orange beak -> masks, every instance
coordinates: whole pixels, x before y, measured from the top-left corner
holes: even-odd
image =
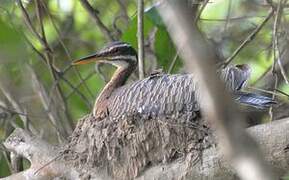
[[[96,62],[103,59],[98,53],[94,54],[93,54],[82,58],[72,62],[72,65],[79,65],[86,64],[94,62]]]

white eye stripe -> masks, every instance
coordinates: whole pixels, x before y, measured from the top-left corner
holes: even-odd
[[[109,59],[115,60],[126,59],[128,59],[133,61],[137,61],[137,57],[135,56],[129,55],[123,56],[125,55],[120,55],[118,56],[114,56]]]
[[[127,47],[132,47],[130,45],[126,44],[120,44],[109,48],[108,52],[109,51],[110,51],[114,49],[114,48]]]

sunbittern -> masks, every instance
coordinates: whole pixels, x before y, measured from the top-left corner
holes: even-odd
[[[146,78],[127,85],[124,85],[127,79],[136,68],[137,64],[137,54],[134,48],[129,44],[122,42],[114,42],[93,55],[85,57],[73,62],[74,65],[81,64],[86,64],[92,62],[100,62],[112,64],[118,68],[110,80],[103,89],[96,100],[93,111],[93,115],[96,117],[104,117],[108,115],[117,118],[127,114],[134,114],[136,113],[143,114],[168,115],[177,114],[184,112],[190,112],[193,118],[199,113],[199,107],[198,103],[200,99],[197,84],[191,74],[182,74],[172,75],[164,74]],[[228,90],[232,92],[234,98],[237,102],[259,108],[265,108],[270,106],[274,101],[267,97],[252,93],[241,91],[250,75],[250,67],[247,65],[237,65],[225,68],[219,72],[226,85]]]

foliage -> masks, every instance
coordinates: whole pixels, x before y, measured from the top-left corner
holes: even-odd
[[[95,19],[90,16],[87,9],[83,7],[80,1],[74,0],[60,1],[56,0],[14,1],[5,0],[0,5],[0,85],[5,86],[16,103],[12,102],[0,87],[0,140],[5,139],[15,127],[19,126],[29,129],[29,125],[25,124],[25,119],[48,141],[55,143],[61,139],[60,131],[71,132],[71,123],[76,123],[77,119],[90,112],[95,98],[105,83],[100,73],[95,73],[95,66],[91,64],[78,67],[70,66],[73,60],[94,52],[104,46],[109,40],[104,34],[102,29],[95,23]],[[206,5],[197,23],[204,35],[208,38],[218,54],[223,60],[229,57],[263,20],[269,11],[268,6],[263,6],[258,1],[240,0],[233,1],[229,0],[213,0]],[[170,69],[172,61],[177,58],[171,73],[181,73],[185,71],[174,45],[153,3],[147,0],[144,21],[144,31],[145,37],[147,74],[161,67],[166,73]],[[114,39],[129,42],[136,48],[137,44],[136,34],[137,30],[136,2],[131,0],[90,1],[97,14]],[[248,63],[253,67],[251,82],[253,86],[266,71],[270,71],[274,58],[274,51],[272,45],[274,17],[273,16],[255,37],[240,52],[235,58],[233,63]],[[285,11],[282,17],[283,26],[277,32],[285,37],[279,37],[282,51],[286,56],[287,18]],[[4,158],[0,155],[0,178],[8,174],[8,167]],[[101,71],[105,72],[104,76],[110,76],[114,69],[109,66],[100,66]],[[284,83],[284,79],[279,76],[280,81],[278,88],[289,93],[288,85]],[[22,2],[31,22],[27,22],[19,3]],[[285,70],[289,63],[286,57],[281,59],[284,63]],[[61,119],[59,124],[53,121],[53,116]],[[32,78],[34,72],[39,80]],[[205,1],[201,2],[199,9],[200,10]],[[29,25],[34,26],[34,31]]]

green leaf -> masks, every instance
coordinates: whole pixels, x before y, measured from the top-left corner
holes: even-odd
[[[170,66],[173,61],[173,60],[176,55],[176,50],[172,41],[168,33],[165,28],[158,28],[157,32],[155,36],[155,53],[157,57],[158,61],[158,63],[166,72],[168,71]],[[180,68],[182,65],[182,63],[180,59],[178,58],[172,72],[171,73],[177,72]]]
[[[131,21],[131,22],[126,31],[124,31],[122,35],[121,40],[129,43],[134,47],[136,48],[137,46],[137,17],[135,16]],[[144,19],[144,38],[146,39],[154,26],[150,19],[145,14]]]
[[[4,60],[7,62],[15,61],[19,59],[22,56],[25,49],[24,43],[20,34],[6,24],[0,19],[0,62],[3,62]]]
[[[159,27],[164,28],[165,26],[164,22],[163,21],[156,8],[157,8],[158,5],[156,5],[152,6],[151,8],[149,8],[145,11],[145,15],[151,20],[154,25]]]
[[[14,83],[19,83],[21,78],[21,68],[23,67],[23,63],[26,59],[25,60],[26,54],[26,47],[22,37],[18,31],[11,27],[7,24],[3,22],[1,18],[0,19],[0,79],[1,79],[7,78],[12,79],[16,82]]]
[[[5,177],[9,175],[10,175],[10,171],[7,164],[6,160],[3,155],[4,154],[0,153],[0,178]]]

